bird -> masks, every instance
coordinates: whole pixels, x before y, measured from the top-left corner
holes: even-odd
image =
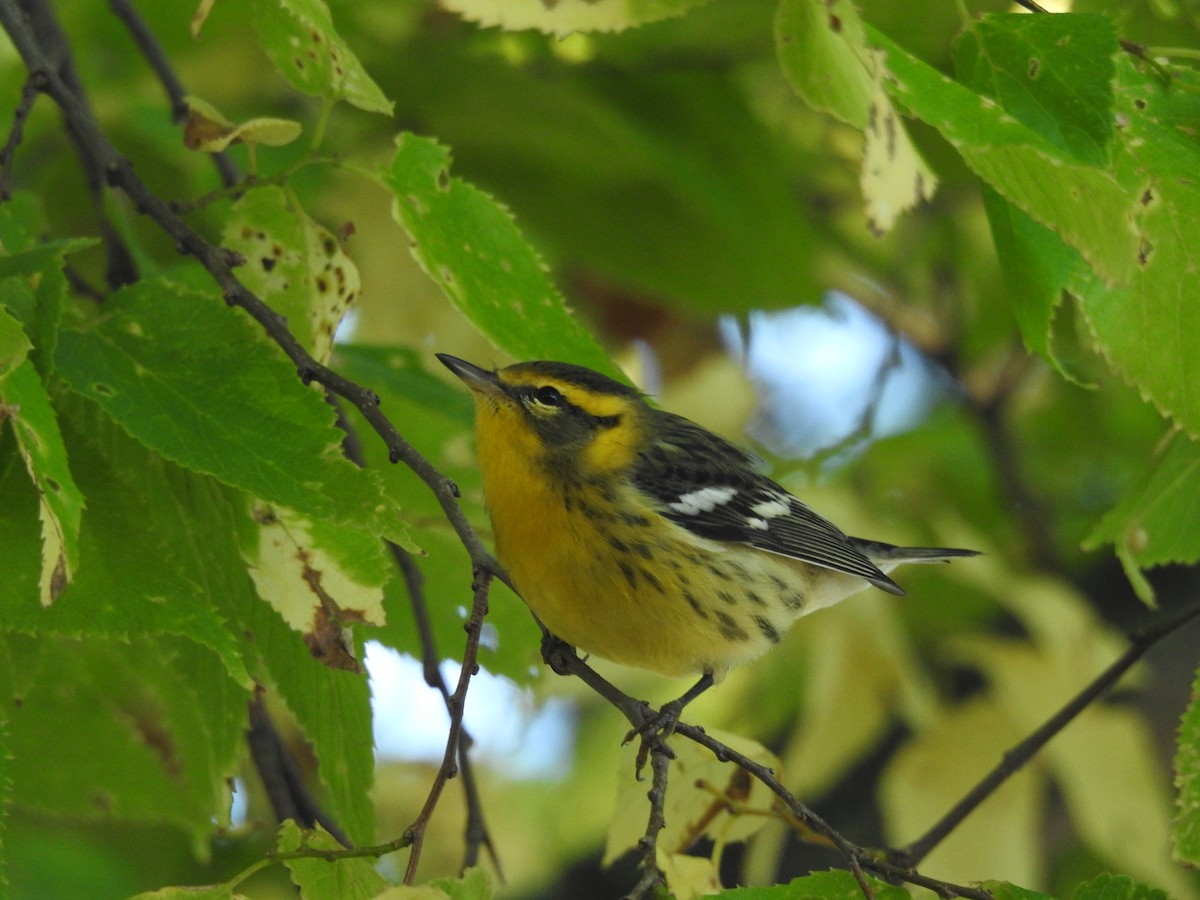
[[[564,362],[528,360],[491,371],[445,353],[436,357],[471,390],[475,408],[476,452],[498,560],[545,630],[582,652],[672,677],[699,676],[699,682],[680,701],[689,701],[735,666],[756,659],[778,642],[796,619],[871,586],[897,596],[905,593],[887,574],[900,563],[943,561],[977,554],[966,549],[905,547],[849,536],[759,470],[754,455],[688,419],[654,407],[639,390],[591,369]]]

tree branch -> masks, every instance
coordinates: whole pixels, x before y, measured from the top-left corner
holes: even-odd
[[[0,203],[11,199],[11,182],[12,168],[16,151],[23,139],[25,124],[41,89],[39,80],[30,75],[23,85],[21,98],[13,116],[13,120],[9,135],[0,153]]]
[[[43,0],[5,0],[1,19],[26,63],[32,78],[39,87],[52,95],[59,89],[73,98],[73,108],[70,115],[62,105],[66,129],[81,163],[89,196],[92,202],[107,256],[106,278],[110,289],[137,281],[138,273],[132,254],[108,217],[103,198],[105,166],[88,135],[99,131],[76,71],[68,42],[49,4]],[[38,65],[30,64],[30,54],[38,59]]]
[[[488,607],[488,595],[493,574],[485,568],[477,566],[474,571],[472,611],[465,627],[467,638],[460,674],[455,691],[449,699],[450,725],[443,759],[422,809],[405,834],[411,837],[411,851],[403,882],[411,885],[415,878],[427,826],[447,781],[457,775],[467,694],[471,679],[478,671],[477,655],[482,626]]]
[[[905,847],[889,854],[892,861],[907,867],[916,866],[972,812],[1006,780],[1022,768],[1041,748],[1111,687],[1156,643],[1200,615],[1200,602],[1185,608],[1174,615],[1133,634],[1127,650],[1024,740],[1004,753],[1000,762],[971,789],[964,797],[922,836]]]

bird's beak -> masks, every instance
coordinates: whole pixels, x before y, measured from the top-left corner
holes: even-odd
[[[477,393],[504,396],[505,392],[496,374],[466,361],[448,354],[438,353],[437,358],[472,390]]]

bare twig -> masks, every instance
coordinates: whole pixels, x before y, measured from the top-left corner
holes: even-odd
[[[1200,615],[1200,604],[1193,604],[1175,614],[1132,635],[1129,648],[1124,653],[1024,740],[1004,753],[1000,762],[949,811],[922,836],[905,847],[891,854],[891,859],[903,866],[916,866],[955,828],[1008,778],[1022,767],[1052,738],[1112,686],[1157,642]]]
[[[441,694],[449,714],[454,715],[454,700],[440,669],[440,658],[424,592],[424,575],[409,552],[392,541],[384,542],[403,577],[422,648],[423,675],[427,685]],[[464,869],[477,864],[480,846],[486,849],[499,877],[503,880],[502,868],[487,826],[469,753],[472,740],[464,726],[461,732],[458,749],[458,763],[462,776],[466,809]],[[337,423],[344,433],[342,445],[345,456],[360,467],[366,466],[359,435],[347,419],[340,403],[332,396],[328,400],[337,412]]]
[[[6,0],[3,15],[5,27],[17,44],[13,30],[18,30],[24,50],[21,54],[33,79],[39,88],[52,95],[60,89],[73,98],[71,114],[63,107],[65,125],[81,163],[89,196],[92,202],[107,257],[106,279],[110,289],[132,283],[138,279],[137,266],[130,251],[110,220],[102,198],[106,167],[89,135],[99,130],[78,77],[68,42],[48,2],[44,0]],[[38,64],[31,66],[27,51],[37,56]]]
[[[458,683],[449,703],[451,720],[443,759],[422,809],[405,834],[411,837],[411,850],[404,878],[404,884],[412,884],[415,878],[427,826],[447,781],[457,774],[466,698],[471,679],[478,670],[477,655],[480,636],[488,605],[488,594],[493,573],[485,568],[477,566],[474,571],[472,612],[465,626],[467,637]]]
[[[160,43],[128,0],[109,0],[110,9],[126,26],[142,54],[156,74],[166,93],[171,106],[171,121],[177,124],[183,121],[187,114],[186,91],[169,62]],[[239,173],[232,159],[224,151],[210,155],[223,183],[227,188],[239,182]]]
[[[665,804],[670,760],[672,756],[663,738],[654,741],[650,747],[652,778],[651,786],[647,794],[650,808],[646,830],[638,844],[642,854],[642,876],[628,896],[628,900],[640,900],[650,896],[658,886],[665,884],[665,878],[657,863],[657,842],[659,834],[665,826]]]
[[[31,75],[25,81],[19,103],[13,115],[13,120],[9,135],[0,153],[0,203],[11,198],[11,182],[12,168],[16,151],[23,139],[25,124],[40,91],[38,80]]]

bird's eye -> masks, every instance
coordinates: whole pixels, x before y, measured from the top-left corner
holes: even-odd
[[[562,407],[565,403],[565,399],[561,393],[553,387],[549,386],[543,386],[537,390],[534,396],[536,401],[540,404],[549,407]]]

